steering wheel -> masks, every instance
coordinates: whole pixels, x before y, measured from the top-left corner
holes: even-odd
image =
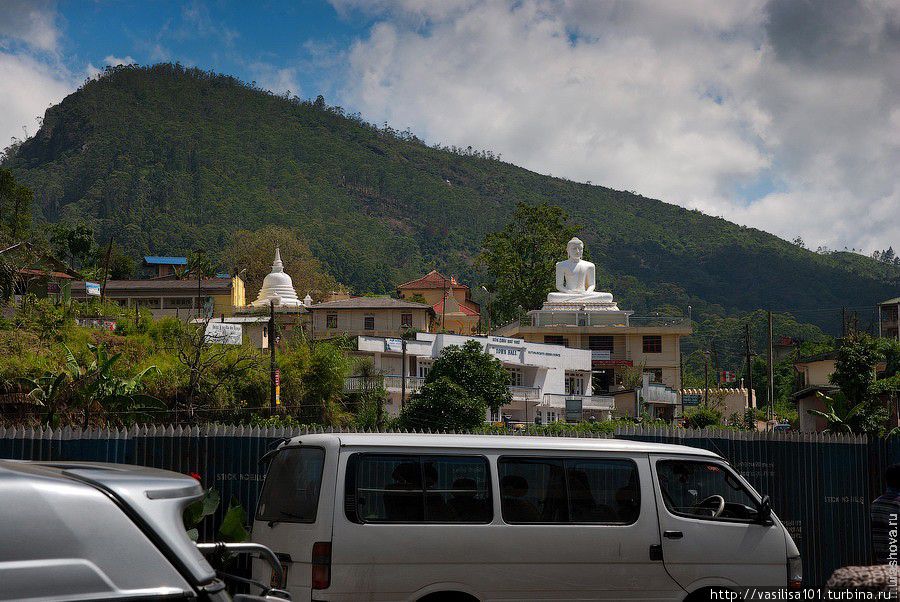
[[[694,505],[694,508],[698,510],[706,510],[711,512],[711,517],[715,518],[720,516],[724,510],[725,506],[725,500],[723,496],[715,494],[707,497],[698,503]],[[716,502],[716,508],[706,507],[709,502]]]

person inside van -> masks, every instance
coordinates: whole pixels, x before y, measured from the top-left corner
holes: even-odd
[[[462,477],[454,480],[449,504],[457,522],[485,522],[491,513],[486,500],[477,498],[477,483],[474,478]]]
[[[433,463],[427,462],[423,464],[423,472],[425,487],[425,521],[430,522],[447,522],[452,521],[453,517],[451,510],[444,500],[444,492],[433,490],[442,488],[438,486],[438,473]]]
[[[509,522],[520,523],[540,522],[541,516],[536,507],[529,501],[525,497],[528,492],[528,483],[525,478],[519,475],[506,475],[501,479],[500,486],[504,519]]]
[[[412,462],[400,462],[394,469],[391,474],[393,481],[385,487],[386,491],[383,497],[386,519],[393,522],[410,522],[423,520],[423,510],[421,499],[422,488],[418,463]]]

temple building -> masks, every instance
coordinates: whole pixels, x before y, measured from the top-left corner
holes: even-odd
[[[457,281],[455,277],[446,277],[435,269],[424,276],[397,286],[397,295],[402,299],[424,302],[433,309],[435,322],[434,330],[463,335],[474,334],[479,331],[481,320],[480,305],[472,300],[470,287]]]

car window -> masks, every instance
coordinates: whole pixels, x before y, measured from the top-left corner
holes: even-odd
[[[484,457],[453,456],[360,454],[351,460],[349,487],[356,520],[363,522],[426,523],[479,523],[490,522],[492,515],[488,462]]]
[[[321,485],[325,454],[324,449],[309,447],[289,447],[281,449],[272,459],[260,498],[257,517],[261,520],[273,521],[310,523],[315,522]]]
[[[675,514],[696,518],[715,520],[754,520],[758,514],[758,507],[755,499],[730,470],[723,465],[713,462],[677,460],[662,460],[657,462],[657,473],[659,485],[664,501],[668,509]]]
[[[623,459],[535,458],[508,458],[500,458],[498,465],[500,483],[502,516],[507,523],[584,523],[629,524],[637,520],[640,506],[640,490],[636,463]]]

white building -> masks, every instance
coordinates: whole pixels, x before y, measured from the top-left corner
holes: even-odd
[[[445,347],[452,345],[460,346],[471,340],[477,341],[490,354],[499,359],[510,373],[510,389],[513,401],[502,409],[500,414],[488,417],[493,422],[504,420],[514,423],[546,423],[561,420],[577,421],[590,418],[601,420],[610,419],[614,404],[613,397],[591,395],[591,351],[586,349],[573,349],[558,345],[526,342],[522,339],[502,337],[483,337],[426,333],[420,333],[406,343],[406,391],[407,399],[421,387],[434,361]],[[357,346],[359,354],[372,356],[375,370],[382,375],[374,379],[383,385],[389,396],[387,411],[395,415],[400,412],[403,380],[403,351],[401,340],[371,336],[359,336]],[[347,390],[359,390],[373,386],[373,377],[351,377],[346,384]]]

